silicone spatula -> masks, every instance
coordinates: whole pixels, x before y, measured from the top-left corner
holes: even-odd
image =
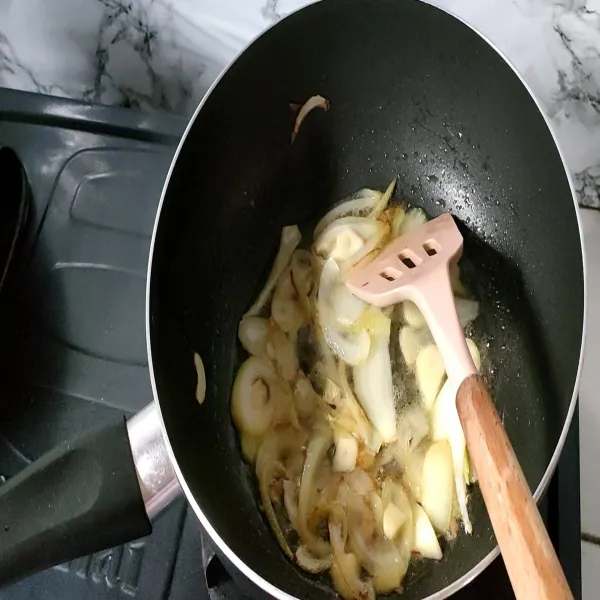
[[[488,512],[517,600],[553,600],[573,598],[562,569],[516,456],[483,380],[478,374],[469,352],[457,315],[448,270],[462,255],[463,239],[451,214],[444,214],[394,240],[372,263],[354,268],[347,277],[347,287],[359,298],[376,306],[385,307],[406,300],[412,300],[422,312],[443,358],[450,383],[456,391],[457,410]]]

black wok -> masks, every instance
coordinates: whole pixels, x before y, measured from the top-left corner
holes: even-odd
[[[152,248],[147,301],[147,328],[152,380],[164,427],[169,455],[181,486],[204,526],[233,564],[258,585],[279,598],[334,598],[329,580],[307,576],[284,557],[259,509],[253,472],[243,462],[228,408],[231,385],[241,357],[236,326],[263,283],[275,253],[281,226],[298,222],[306,232],[337,200],[362,187],[383,188],[396,175],[400,199],[423,207],[432,217],[449,210],[459,222],[466,240],[462,271],[483,306],[478,328],[489,336],[489,358],[494,367],[492,393],[528,482],[539,499],[555,468],[574,409],[584,329],[584,271],[581,239],[572,187],[548,124],[524,83],[503,57],[478,33],[439,9],[411,0],[327,0],[290,15],[257,39],[226,71],[199,107],[177,152],[163,195]],[[71,451],[62,447],[41,466],[4,485],[0,499],[0,555],[0,580],[8,581],[27,572],[147,532],[148,524],[126,450],[105,450],[115,437],[127,437],[122,423],[118,432],[100,432],[93,441],[85,440],[85,456],[93,443],[95,464],[119,454],[123,479],[105,499],[106,471],[95,480],[101,501],[75,523],[63,509],[59,528],[40,517],[36,527],[17,531],[32,503],[22,502],[25,493],[42,495],[65,470],[51,466]],[[459,589],[490,563],[498,550],[481,497],[476,487],[469,502],[475,532],[446,546],[441,562],[423,561],[411,565],[403,599],[441,598]],[[315,111],[306,119],[293,146],[289,140],[294,116],[289,106],[316,94],[324,95],[332,103],[329,112]],[[204,357],[208,386],[204,406],[196,403],[192,351]],[[96,506],[112,531],[98,534]],[[69,479],[83,480],[85,461],[81,458]],[[35,547],[50,538],[42,561]],[[143,489],[147,508],[152,494]],[[82,507],[72,501],[70,512]]]

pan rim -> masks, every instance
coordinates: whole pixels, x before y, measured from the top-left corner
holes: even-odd
[[[150,293],[155,244],[161,214],[169,183],[180,153],[201,109],[219,82],[250,45],[282,21],[302,10],[326,0],[316,0],[298,8],[269,26],[252,39],[221,72],[208,89],[191,116],[174,154],[162,189],[153,228],[149,254],[146,284],[145,317],[146,342],[153,401],[157,408],[161,429],[168,455],[182,489],[196,516],[212,540],[238,570],[260,588],[279,600],[302,600],[278,588],[252,569],[239,557],[235,554],[218,534],[202,511],[183,475],[172,447],[164,421],[154,374],[151,340],[150,305]],[[560,158],[567,178],[574,206],[580,240],[583,278],[583,311],[582,334],[577,371],[573,391],[566,418],[554,452],[544,474],[533,495],[537,503],[545,492],[555,471],[569,431],[578,399],[587,331],[586,330],[588,307],[587,262],[580,211],[573,180],[555,130],[536,95],[515,66],[501,49],[484,34],[466,20],[447,9],[427,0],[418,0],[454,18],[475,33],[495,51],[516,75],[539,111],[551,135]],[[442,589],[421,600],[443,600],[466,586],[485,570],[500,553],[497,545],[469,571]]]

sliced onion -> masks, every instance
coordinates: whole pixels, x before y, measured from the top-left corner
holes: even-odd
[[[340,232],[336,239],[335,244],[327,256],[336,260],[342,262],[347,260],[361,251],[365,244],[365,240],[361,238],[359,234],[349,227]]]
[[[333,560],[331,571],[331,576],[335,588],[344,600],[375,600],[375,593],[372,584],[367,581],[363,581],[360,576],[361,568],[360,564],[356,556],[351,553],[344,553]]]
[[[399,334],[399,343],[402,354],[409,368],[414,368],[419,351],[425,346],[434,343],[433,337],[429,329],[419,329],[409,326],[401,327]]]
[[[294,389],[294,401],[297,412],[301,418],[308,418],[312,416],[319,403],[319,397],[314,390],[309,380],[304,377],[301,377],[296,381]]]
[[[282,229],[279,248],[269,276],[265,285],[254,303],[244,316],[258,316],[269,300],[279,278],[281,274],[288,265],[294,251],[301,240],[301,234],[297,226],[287,226]]]
[[[310,112],[316,108],[320,108],[328,112],[329,108],[329,101],[325,98],[319,95],[315,95],[310,97],[301,107],[295,121],[291,135],[291,142],[293,144],[303,121]]]
[[[415,378],[424,405],[427,410],[431,409],[446,377],[445,364],[440,352],[435,344],[431,344],[422,348],[418,353],[415,365]]]
[[[399,507],[392,503],[388,504],[383,513],[382,522],[382,526],[383,532],[386,538],[391,540],[395,539],[406,520],[406,516]]]
[[[305,250],[296,250],[293,255],[290,263],[291,273],[291,280],[298,296],[298,300],[305,314],[305,318],[309,321],[312,317],[310,302],[310,297],[316,286],[316,269],[315,260],[313,254]]]
[[[372,428],[362,408],[356,399],[349,384],[347,376],[346,366],[340,362],[338,366],[338,380],[340,384],[340,388],[342,393],[341,398],[344,407],[352,417],[353,421],[353,426],[351,431],[361,439],[365,444],[369,443],[373,436]]]
[[[313,256],[309,251],[298,249],[293,254],[290,265],[292,279],[295,289],[299,295],[309,296],[315,284],[315,266]]]
[[[333,313],[339,324],[346,326],[350,326],[356,322],[367,307],[366,303],[350,292],[344,282],[335,285],[332,294],[331,301]]]
[[[255,356],[260,356],[264,354],[266,346],[269,327],[269,322],[266,318],[252,316],[242,318],[238,328],[238,337],[242,345],[247,352]]]
[[[433,527],[426,513],[420,505],[416,504],[413,512],[415,524],[415,538],[414,551],[427,558],[438,560],[442,559],[442,552]]]
[[[326,405],[334,410],[337,410],[341,403],[342,392],[339,386],[329,376],[325,374],[325,370],[322,363],[317,363],[317,370],[320,372],[321,384],[319,388],[321,391],[320,393],[323,400]],[[337,382],[337,371],[334,370],[336,380]]]
[[[346,505],[338,502],[332,506],[328,524],[328,528],[331,545],[334,554],[344,554],[347,538],[347,516],[344,507]]]
[[[398,445],[407,451],[411,450],[417,447],[428,434],[430,430],[428,414],[421,405],[417,403],[413,403],[403,409],[399,417],[397,429],[398,431]]]
[[[348,485],[349,489],[356,493],[360,498],[368,498],[375,489],[375,482],[371,476],[365,471],[361,469],[355,469],[355,470],[345,475],[344,480]]]
[[[329,346],[321,327],[316,327],[316,336],[321,354],[321,360],[319,361],[317,370],[325,377],[337,386],[339,386],[337,363],[332,351]]]
[[[357,461],[357,467],[361,469],[371,470],[375,462],[375,454],[369,448],[365,446],[361,446],[359,450]]]
[[[391,363],[389,348],[389,335],[372,335],[368,358],[354,368],[354,384],[357,397],[371,423],[380,434],[385,444],[394,440],[397,434]]]
[[[414,302],[410,301],[404,301],[401,305],[402,317],[404,322],[409,326],[419,329],[427,326],[425,318]]]
[[[440,355],[421,312],[412,302],[383,310],[365,303],[348,292],[344,282],[347,271],[372,259],[389,239],[420,226],[426,219],[424,211],[389,204],[396,184],[394,180],[383,193],[367,190],[329,212],[317,225],[312,252],[297,249],[300,233],[283,257],[284,235],[268,281],[252,309],[258,311],[241,320],[238,333],[241,343],[257,363],[240,369],[232,395],[232,416],[240,434],[244,459],[254,464],[266,517],[286,555],[291,556],[290,539],[283,536],[283,524],[293,527],[299,538],[299,548],[294,543],[294,559],[305,571],[318,573],[329,569],[336,589],[343,598],[363,600],[400,588],[413,550],[437,559],[442,555],[432,522],[447,535],[456,535],[457,519],[452,513],[454,490],[466,530],[472,530],[467,511],[467,484],[473,479],[463,435],[454,431],[457,414],[450,415],[444,369],[438,368],[434,378],[428,354]],[[392,320],[401,316],[400,348],[426,402],[414,402],[396,416],[390,350]],[[456,267],[450,267],[459,318],[464,327],[478,315],[479,304],[467,298]],[[478,367],[481,359],[474,341],[466,341]],[[270,304],[269,319],[256,316]],[[323,537],[322,524],[328,523],[329,537]],[[279,521],[284,509],[288,519]],[[432,403],[431,413],[423,407]]]
[[[340,263],[340,271],[345,274],[354,267],[363,266],[373,259],[377,252],[382,248],[389,236],[390,229],[389,225],[380,221],[376,221],[380,226],[375,235],[371,236],[365,243],[360,250],[347,259]]]
[[[277,323],[271,322],[269,329],[266,347],[266,354],[272,361],[282,379],[289,382],[293,381],[298,376],[299,366],[294,343],[287,337]]]
[[[465,458],[463,470],[463,477],[466,484],[469,485],[477,482],[477,475],[471,462],[468,450],[468,448],[465,454]]]
[[[452,454],[450,446],[447,440],[438,440],[431,445],[427,451],[423,463],[421,505],[429,517],[436,530],[441,533],[448,532],[450,525],[454,491],[454,476]]]
[[[274,409],[269,387],[275,376],[275,372],[269,363],[256,357],[250,357],[242,365],[239,370],[233,387],[231,399],[231,411],[234,422],[239,431],[243,431],[251,435],[259,436],[265,433],[272,422]]]
[[[382,483],[382,499],[383,507],[385,508],[390,504],[396,504],[404,513],[406,506],[404,500],[406,495],[402,487],[402,485],[390,477],[386,477]]]
[[[457,502],[464,528],[467,533],[472,533],[472,526],[468,512],[467,503],[467,491],[464,476],[464,466],[466,447],[466,442],[456,408],[456,393],[449,380],[447,380],[437,397],[432,413],[432,436],[434,440],[448,440],[451,448]]]
[[[403,557],[394,543],[389,540],[369,534],[368,520],[373,520],[373,516],[362,500],[351,496],[349,500],[348,513],[348,537],[351,549],[359,559],[362,565],[372,576],[372,581],[376,592],[387,593],[399,587],[408,565],[407,560]]]
[[[339,473],[352,471],[355,469],[358,452],[358,444],[356,439],[350,435],[345,435],[337,438],[335,442],[335,449],[332,464],[333,471]]]
[[[337,356],[350,365],[358,365],[365,360],[369,353],[370,341],[370,337],[366,331],[362,331],[356,334],[350,333],[349,334],[343,333],[333,324],[329,325],[327,321],[322,322],[323,327],[323,331],[329,346]]]
[[[427,215],[421,208],[412,208],[406,212],[406,214],[399,227],[398,236],[404,235],[413,231],[427,222]]]
[[[288,479],[292,480],[297,489],[299,484],[304,462],[304,447],[296,447],[294,452],[291,453],[285,460],[285,464],[287,471]],[[295,497],[296,509],[297,509],[297,490],[296,488]]]
[[[206,394],[206,376],[204,367],[203,362],[199,354],[194,353],[194,363],[197,375],[196,399],[199,404],[203,404]]]
[[[412,507],[407,495],[402,485],[390,478],[386,478],[382,485],[382,503],[385,510],[391,504],[397,507],[404,517],[404,521],[399,532],[395,537],[396,545],[404,559],[408,561],[414,545],[414,527]]]
[[[242,432],[240,436],[241,446],[243,455],[246,461],[251,464],[255,462],[258,451],[262,442],[262,436],[255,436]]]
[[[356,334],[348,334],[342,333],[333,323],[330,327],[325,320],[323,324],[323,332],[329,346],[339,358],[350,365],[359,365],[369,355],[369,348],[371,341],[366,330]]]
[[[371,218],[378,218],[386,209],[388,205],[396,185],[397,180],[395,177],[385,190],[380,199],[371,211],[368,216]]]
[[[343,217],[333,222],[325,228],[316,240],[314,246],[315,253],[325,259],[330,258],[333,253],[336,260],[347,260],[354,254],[360,250],[367,240],[376,235],[378,231],[382,229],[383,225],[377,221],[364,217]],[[348,232],[352,232],[351,237],[346,237]],[[346,236],[341,238],[341,244],[337,244],[342,235]]]
[[[406,217],[406,212],[403,206],[398,206],[393,218],[391,226],[391,237],[395,238],[399,236],[402,230],[402,226]]]
[[[368,443],[368,448],[375,454],[379,453],[383,442],[382,438],[378,431],[375,430],[372,435]]]
[[[461,327],[465,328],[475,320],[479,313],[479,303],[476,301],[459,297],[455,297],[456,310],[460,321]]]
[[[298,451],[306,443],[307,435],[305,431],[295,429],[286,425],[285,427],[275,427],[269,430],[265,436],[257,454],[255,467],[257,475],[263,470],[264,466],[268,461],[272,460],[286,464],[290,456],[296,456]]]
[[[461,297],[455,297],[455,301],[456,309],[462,329],[466,327],[476,319],[479,313],[479,302]],[[417,328],[423,328],[428,326],[425,319],[418,307],[412,301],[406,301],[402,303],[403,319],[407,325]]]
[[[305,321],[305,314],[299,302],[298,295],[291,279],[291,268],[286,268],[280,277],[276,285],[271,305],[271,317],[291,339],[295,339],[298,331]]]
[[[469,516],[467,504],[467,483],[465,479],[464,468],[467,457],[466,442],[456,407],[456,391],[448,379],[442,387],[433,407],[432,414],[432,437],[434,441],[445,439],[449,441],[452,455],[454,478],[457,502],[465,531],[470,534],[472,533],[472,524]],[[478,348],[472,340],[467,340],[467,345],[476,366],[480,369],[480,357]]]
[[[316,240],[327,226],[339,219],[346,216],[365,216],[372,212],[379,202],[382,196],[380,191],[369,189],[362,189],[351,197],[344,200],[325,215],[319,222],[315,228],[313,236]]]
[[[390,455],[395,461],[395,465],[402,470],[402,484],[415,500],[420,500],[422,484],[422,468],[426,445],[420,445],[420,441],[429,434],[429,425],[428,418],[420,408],[425,422],[421,424],[419,418],[415,419],[414,430],[405,418],[404,414],[400,416],[398,430],[398,442],[389,448]],[[415,412],[415,416],[419,414]]]
[[[375,521],[377,533],[379,535],[384,535],[384,509],[381,496],[375,491],[370,494],[370,507]]]
[[[293,396],[288,384],[282,381],[278,378],[270,383],[269,388],[269,392],[273,407],[273,411],[272,426],[285,426],[290,425],[296,429],[300,428],[298,417],[296,410]]]
[[[290,523],[294,529],[297,529],[298,501],[297,494],[297,487],[295,483],[288,479],[283,480],[283,492],[284,504]]]
[[[381,309],[371,305],[368,305],[356,321],[347,328],[351,331],[356,332],[363,330],[367,331],[370,335],[390,335],[391,325],[391,320],[389,315],[388,315]]]
[[[408,562],[410,559],[411,553],[414,547],[415,533],[414,513],[410,509],[410,504],[406,495],[405,498],[406,506],[399,506],[406,516],[406,520],[402,528],[399,538],[396,539],[396,543],[399,548],[402,555]]]
[[[331,555],[321,558],[314,557],[306,547],[301,545],[296,552],[296,560],[300,567],[309,572],[315,574],[320,573],[330,568],[332,564],[332,557]]]
[[[422,477],[423,471],[422,467],[424,458],[425,448],[418,448],[410,451],[396,449],[396,460],[403,468],[402,479],[402,483],[411,494],[414,499],[420,500],[422,491]]]
[[[316,424],[308,443],[305,461],[300,484],[298,506],[298,532],[304,543],[315,556],[320,557],[328,556],[330,549],[329,544],[309,529],[308,524],[309,515],[312,505],[312,500],[316,492],[316,479],[320,465],[326,457],[332,441],[331,431],[326,424]]]
[[[333,551],[333,561],[331,569],[331,575],[335,588],[344,600],[375,600],[375,595],[372,583],[360,579],[361,565],[357,557],[352,553],[347,553],[345,549],[347,537],[347,525],[346,512],[338,505],[330,517],[328,525],[331,544]]]
[[[332,259],[328,259],[325,263],[321,275],[318,296],[318,315],[322,331],[328,345],[334,353],[348,364],[356,365],[365,360],[369,353],[370,341],[368,333],[364,331],[357,333],[346,333],[339,328],[331,307],[331,299],[339,272],[338,264]]]
[[[355,217],[345,217],[334,222],[326,228],[316,242],[314,249],[316,253],[324,259],[333,258],[338,262],[341,271],[345,273],[354,266],[359,264],[381,247],[389,234],[389,225],[380,221],[367,218]]]
[[[328,415],[328,419],[334,429],[339,429],[340,431],[349,432],[354,431],[353,428],[355,422],[351,416],[348,412],[341,409],[336,410],[338,411],[332,411]],[[361,445],[359,452],[357,460],[357,464],[359,467],[360,457],[360,452],[363,448]]]
[[[259,488],[262,504],[268,521],[279,544],[286,555],[293,560],[293,554],[284,536],[274,510],[270,494],[270,489],[276,478],[285,476],[285,467],[280,463],[273,460],[269,460],[262,465],[262,469],[258,474]]]

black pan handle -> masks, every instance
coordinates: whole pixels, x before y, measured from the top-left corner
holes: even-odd
[[[52,450],[0,487],[0,586],[45,568],[151,534],[150,519],[181,492],[166,452],[155,408],[150,405],[127,423],[121,419],[83,435]]]

